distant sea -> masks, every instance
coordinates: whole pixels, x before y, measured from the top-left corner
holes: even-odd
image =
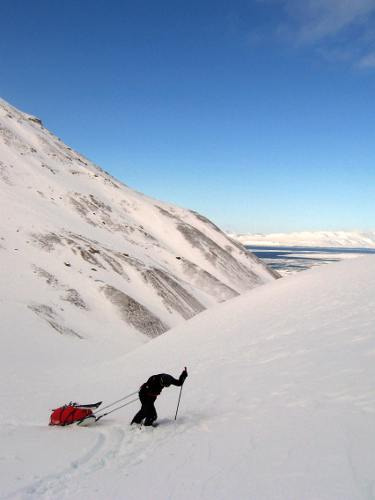
[[[348,248],[344,247],[336,248],[312,247],[285,247],[263,246],[247,246],[245,247],[272,268],[279,272],[282,275],[290,274],[308,269],[312,267],[321,265],[345,259],[352,258],[367,254],[375,254],[375,249],[357,248]]]

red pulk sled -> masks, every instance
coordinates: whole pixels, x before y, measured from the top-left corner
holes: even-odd
[[[92,411],[95,410],[100,406],[101,402],[96,403],[92,404],[81,405],[77,403],[70,402],[70,403],[55,409],[52,412],[49,425],[55,425],[62,426],[69,425],[75,423],[79,424],[84,422],[88,423],[93,420],[97,420]]]
[[[102,402],[91,404],[82,405],[77,403],[70,402],[70,403],[55,409],[52,412],[49,425],[66,426],[74,423],[81,426],[85,426],[97,422],[102,418],[128,405],[138,401],[138,397],[130,400],[128,399],[139,392],[135,391],[108,405],[98,409]],[[127,401],[126,402],[104,413],[100,413],[109,408],[110,408],[123,401]]]

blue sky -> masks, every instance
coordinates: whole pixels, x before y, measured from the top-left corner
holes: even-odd
[[[319,0],[187,1],[47,0],[13,0],[1,4],[0,63],[0,95],[16,107],[41,117],[46,125],[61,138],[130,186],[151,196],[198,210],[226,229],[247,232],[352,229],[375,230],[375,0]]]

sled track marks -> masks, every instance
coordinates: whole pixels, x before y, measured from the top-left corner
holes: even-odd
[[[178,434],[185,432],[192,426],[193,422],[181,422],[177,427],[172,420],[160,420],[161,425],[156,428],[133,428],[126,424],[122,426],[115,425],[111,422],[91,428],[80,428],[79,432],[91,432],[93,445],[87,451],[70,462],[67,467],[46,475],[35,481],[4,496],[0,496],[0,500],[65,500],[69,498],[81,498],[87,496],[93,478],[97,474],[103,474],[107,468],[123,479],[130,474],[131,468],[136,467],[144,461],[167,440],[176,438]],[[67,439],[74,438],[73,433],[69,433]]]
[[[124,432],[119,428],[112,428],[110,433],[95,429],[95,438],[93,446],[81,456],[70,462],[69,466],[55,473],[49,474],[42,478],[1,498],[1,500],[13,499],[22,500],[29,500],[38,498],[53,499],[61,499],[69,496],[68,490],[71,482],[75,483],[75,478],[85,476],[103,467],[114,457],[122,442]]]

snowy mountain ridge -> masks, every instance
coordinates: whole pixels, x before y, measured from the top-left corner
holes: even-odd
[[[278,233],[263,234],[259,233],[247,234],[238,234],[228,233],[229,236],[244,245],[265,246],[295,246],[318,247],[339,247],[362,248],[375,248],[375,231],[369,231],[365,232],[357,231],[302,231],[304,232]]]
[[[218,302],[224,301],[254,287],[273,280],[276,276],[242,247],[231,240],[213,224],[200,214],[152,199],[127,187],[63,143],[45,128],[41,120],[21,112],[0,99],[0,249],[2,284],[0,288],[0,307],[7,308],[11,302],[22,304],[22,313],[32,322],[36,319],[41,327],[75,339],[104,337],[126,350],[160,334]]]

